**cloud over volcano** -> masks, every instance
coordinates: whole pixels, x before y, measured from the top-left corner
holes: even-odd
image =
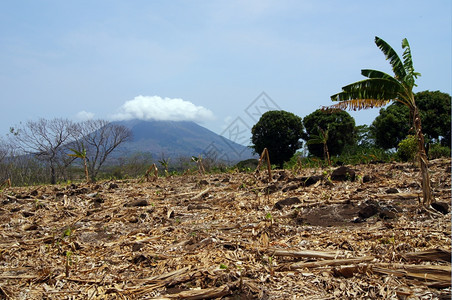
[[[211,120],[214,118],[213,112],[202,106],[197,106],[191,102],[178,98],[163,98],[159,96],[144,96],[140,95],[131,100],[126,101],[119,109],[119,112],[112,116],[114,120],[128,120],[132,119],[170,121],[194,121],[199,122]]]

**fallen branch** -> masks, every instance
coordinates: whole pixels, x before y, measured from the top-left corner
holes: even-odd
[[[142,279],[136,281],[144,283],[142,282],[148,283],[157,282],[163,280],[165,280],[169,278],[176,277],[190,270],[190,267],[186,267],[184,268],[166,273]]]
[[[275,249],[269,249],[268,248],[267,253],[273,256],[284,256],[297,257],[314,258],[331,259],[335,259],[338,255],[338,253],[336,252],[313,251],[312,250],[296,251],[289,250]]]
[[[179,293],[175,294],[168,295],[164,296],[167,298],[159,298],[162,299],[188,299],[192,300],[199,299],[210,299],[223,297],[227,295],[231,294],[231,290],[230,286],[226,284],[219,287],[215,287],[203,289],[196,289],[187,291],[183,291]],[[235,285],[236,283],[231,284]]]
[[[0,279],[34,279],[39,277],[40,276],[34,275],[0,275]]]
[[[398,193],[394,194],[379,194],[375,195],[376,198],[384,200],[395,200],[393,199],[402,200],[406,200],[417,199],[420,197],[421,193]]]
[[[210,191],[210,187],[208,188],[207,188],[196,195],[190,199],[191,201],[195,200],[199,200],[201,198],[207,193]]]
[[[413,260],[434,261],[441,261],[450,262],[451,260],[451,251],[444,250],[440,248],[435,248],[437,249],[431,249],[423,251],[412,252],[406,253],[402,255],[405,259],[409,260]]]
[[[102,280],[94,280],[84,279],[72,277],[66,277],[68,278],[63,278],[68,281],[81,283],[88,284],[93,284],[98,285],[102,283]]]
[[[374,266],[370,269],[375,273],[386,275],[390,275],[403,278],[414,279],[426,283],[427,286],[442,288],[445,288],[451,286],[451,266],[417,265],[405,265],[397,264],[381,263]],[[386,267],[392,267],[390,266],[398,268],[396,269],[391,269]]]
[[[138,280],[139,284],[148,283],[154,283],[143,287],[131,287],[126,290],[126,292],[135,296],[143,295],[148,293],[158,288],[178,285],[179,284],[190,281],[203,276],[203,272],[199,270],[195,270],[190,272],[190,267],[186,267],[179,270],[173,271],[165,274],[159,275],[144,279]],[[205,299],[203,298],[185,298],[188,299]]]
[[[297,262],[284,267],[282,268],[285,270],[292,270],[306,268],[315,268],[329,266],[333,266],[346,265],[357,264],[374,260],[374,256],[368,256],[366,257],[356,258],[340,259],[324,260],[312,262]]]

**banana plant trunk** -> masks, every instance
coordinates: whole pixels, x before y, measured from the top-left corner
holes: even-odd
[[[329,153],[328,149],[327,144],[326,142],[323,143],[324,149],[324,160],[327,162],[328,166],[331,166],[331,162]]]
[[[416,133],[416,137],[418,145],[418,156],[421,172],[421,180],[423,195],[423,202],[422,202],[424,206],[429,206],[434,200],[431,189],[431,185],[428,167],[428,160],[425,149],[424,136],[422,132],[422,129],[420,115],[417,106],[414,106],[413,115],[413,123]]]
[[[90,182],[90,179],[88,171],[88,167],[86,157],[83,157],[84,162],[84,166],[86,181],[89,182]]]

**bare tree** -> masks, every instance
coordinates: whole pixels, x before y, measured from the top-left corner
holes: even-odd
[[[47,163],[50,170],[50,178],[51,184],[56,184],[56,169],[61,162],[62,154],[66,145],[74,139],[75,128],[75,124],[71,121],[67,119],[56,118],[51,120],[47,120],[42,118],[37,121],[29,121],[16,128],[11,128],[10,132],[18,148],[25,154],[30,154],[36,157],[37,159]]]
[[[6,142],[1,138],[0,139],[0,164],[4,162],[5,158],[8,156],[9,150]]]
[[[118,158],[119,166],[124,173],[131,177],[136,177],[141,176],[146,173],[147,170],[152,163],[153,162],[151,153],[147,152],[135,152],[130,154],[126,157],[122,157]]]
[[[8,159],[11,160],[10,155],[11,157],[11,151],[12,149],[9,143],[4,140],[4,139],[0,138],[0,184],[4,181],[10,179],[10,172],[11,174],[10,165]]]
[[[109,122],[105,120],[89,120],[78,124],[78,134],[80,137],[77,141],[77,150],[80,151],[84,148],[86,149],[86,153],[88,164],[89,173],[91,174],[91,179],[94,181],[100,169],[108,157],[118,146],[132,137],[132,133],[127,127]]]

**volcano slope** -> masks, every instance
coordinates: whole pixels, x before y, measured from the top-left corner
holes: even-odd
[[[0,299],[199,299],[212,298],[235,299],[345,299],[368,298],[399,299],[450,299],[451,271],[451,218],[449,208],[451,193],[451,159],[440,159],[429,162],[437,209],[420,207],[419,170],[411,164],[399,163],[348,166],[356,173],[354,182],[349,169],[344,181],[332,180],[332,169],[302,169],[297,172],[274,170],[269,181],[266,171],[256,174],[234,172],[218,174],[162,177],[153,182],[129,180],[3,189],[0,194]]]

